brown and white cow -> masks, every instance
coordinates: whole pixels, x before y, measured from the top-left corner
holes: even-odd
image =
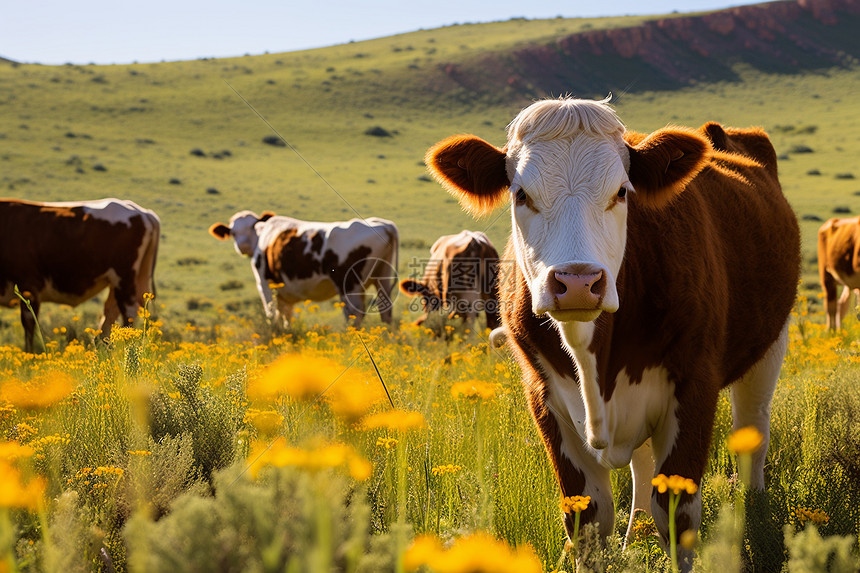
[[[229,225],[217,223],[210,227],[210,233],[221,241],[233,237],[237,252],[251,258],[251,265],[267,317],[276,325],[286,325],[291,318],[293,304],[304,300],[323,301],[338,295],[344,304],[344,313],[348,321],[353,317],[353,325],[359,327],[365,315],[365,290],[373,284],[377,291],[377,305],[383,322],[392,323],[391,293],[397,282],[398,246],[399,236],[395,223],[381,218],[355,219],[343,222],[309,222],[265,212],[260,216],[248,210],[233,214]]]
[[[422,324],[432,312],[441,311],[448,319],[458,315],[469,327],[483,310],[486,315],[487,328],[494,329],[500,325],[497,290],[497,281],[499,260],[498,253],[485,233],[465,230],[457,234],[442,236],[434,242],[430,250],[430,258],[425,267],[424,275],[420,280],[406,279],[400,282],[401,291],[410,296],[420,296],[424,314],[415,324]]]
[[[125,325],[134,320],[146,293],[154,293],[153,275],[160,236],[160,220],[154,212],[127,200],[107,199],[91,201],[43,203],[11,199],[0,199],[0,303],[11,306],[18,302],[13,290],[16,284],[29,300],[36,316],[43,301],[75,306],[92,298],[105,288],[109,289],[100,326],[102,337],[108,338],[115,319],[121,316]],[[21,319],[25,333],[25,350],[32,352],[36,321],[25,305],[21,305]]]
[[[776,156],[767,135],[759,129],[731,129],[709,122],[699,130],[669,127],[645,135],[626,131],[607,101],[563,99],[538,101],[522,111],[508,127],[506,147],[500,149],[474,136],[454,136],[429,149],[426,160],[434,177],[471,212],[484,215],[511,197],[512,231],[503,260],[516,259],[516,271],[500,285],[503,324],[512,350],[520,363],[529,404],[565,496],[591,495],[591,503],[581,519],[598,523],[603,535],[613,531],[614,512],[609,470],[631,464],[634,484],[634,508],[650,509],[664,540],[668,537],[667,494],[657,494],[650,481],[655,474],[680,475],[700,483],[706,464],[719,391],[731,383],[734,427],[753,425],[765,435],[765,445],[754,454],[753,487],[763,489],[770,404],[786,347],[788,317],[796,296],[800,262],[798,224],[778,182]],[[677,532],[700,527],[701,494],[682,494]],[[572,532],[572,516],[566,515],[567,532]]]
[[[841,329],[843,320],[847,313],[852,290],[860,290],[860,216],[849,218],[833,218],[824,223],[818,231],[818,260],[820,281],[825,295],[825,309],[827,317],[827,327],[832,330]],[[836,296],[839,283],[843,286],[843,291],[837,302]]]

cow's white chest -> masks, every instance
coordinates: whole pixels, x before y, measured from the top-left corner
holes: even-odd
[[[607,438],[606,448],[596,449],[588,445],[586,428],[587,410],[579,385],[575,379],[559,374],[547,364],[543,369],[547,375],[548,401],[551,410],[558,420],[564,442],[576,439],[580,445],[565,444],[564,452],[573,452],[583,448],[603,466],[610,469],[621,468],[630,463],[634,451],[651,436],[661,446],[673,443],[677,434],[676,401],[673,384],[669,379],[668,372],[662,367],[647,368],[643,373],[641,381],[632,383],[625,369],[618,375],[614,392],[609,400],[603,400],[602,434]]]

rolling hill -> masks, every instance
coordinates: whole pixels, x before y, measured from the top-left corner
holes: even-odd
[[[466,24],[309,51],[195,61],[113,66],[45,66],[0,62],[0,195],[38,200],[68,200],[114,196],[128,198],[157,211],[163,220],[163,237],[156,275],[163,319],[179,328],[188,321],[206,324],[224,320],[218,309],[257,316],[260,309],[247,261],[206,233],[208,226],[242,209],[269,210],[305,219],[330,220],[376,215],[392,219],[401,227],[401,273],[416,274],[435,237],[467,228],[486,231],[499,246],[509,231],[504,211],[479,222],[468,217],[425,173],[422,154],[431,144],[452,133],[471,132],[502,145],[505,125],[532,98],[570,93],[587,98],[612,93],[620,115],[632,129],[646,131],[671,123],[697,126],[711,119],[731,125],[762,125],[771,133],[780,156],[783,186],[803,221],[806,290],[814,290],[814,231],[833,211],[860,212],[860,170],[856,150],[860,141],[860,52],[860,6],[852,0],[805,0],[769,3],[701,14],[593,19],[513,20],[488,24]],[[0,337],[18,341],[17,316],[0,313]],[[67,322],[73,311],[57,310],[51,320]],[[281,136],[288,146],[263,142]],[[85,313],[96,314],[100,307],[88,304]]]

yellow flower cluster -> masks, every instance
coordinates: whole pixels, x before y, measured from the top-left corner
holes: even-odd
[[[261,374],[248,384],[248,396],[258,399],[270,399],[285,395],[299,401],[313,400],[321,397],[329,404],[333,412],[350,420],[357,419],[385,397],[381,384],[373,377],[354,369],[346,369],[333,361],[325,358],[304,354],[285,354],[266,367]]]
[[[148,450],[130,450],[126,452],[131,455],[142,456],[151,456],[152,452]]]
[[[13,378],[5,380],[0,387],[0,402],[4,402],[21,409],[37,409],[46,408],[55,404],[68,396],[74,390],[75,382],[73,378],[64,372],[52,371],[38,374],[27,382]]]
[[[115,475],[119,478],[123,476],[124,470],[121,468],[113,466],[99,466],[92,470],[92,474],[98,476],[104,476]]]
[[[462,466],[458,465],[450,464],[433,467],[431,470],[434,476],[438,476],[446,474],[453,474],[458,472],[462,470]]]
[[[11,461],[31,456],[36,452],[32,447],[23,445],[14,441],[5,441],[0,443],[0,460],[7,460]]]
[[[660,474],[652,479],[652,485],[657,487],[659,493],[664,493],[670,489],[675,495],[679,495],[681,491],[685,491],[689,494],[695,494],[698,489],[697,485],[693,480],[677,475],[665,476],[664,474]]]
[[[26,442],[30,438],[38,433],[38,429],[25,422],[21,422],[14,427],[12,434],[15,439],[20,442]]]
[[[63,445],[70,443],[70,434],[64,434],[66,435],[55,434],[42,437],[29,443],[36,450],[44,449],[45,446],[56,445],[56,444]]]
[[[43,502],[43,497],[47,484],[45,479],[41,477],[36,477],[25,483],[22,478],[20,470],[5,460],[0,459],[0,507],[13,508],[22,508],[37,511]]]
[[[261,433],[268,434],[273,434],[279,429],[285,418],[278,412],[274,410],[261,410],[253,408],[248,408],[245,413],[243,421],[256,427]]]
[[[143,331],[130,326],[116,327],[112,330],[109,338],[111,343],[116,344],[120,344],[130,342],[134,342],[142,338],[143,334]]]
[[[414,571],[425,565],[437,573],[540,573],[543,569],[531,546],[527,545],[512,550],[505,542],[496,539],[487,533],[479,532],[458,539],[448,548],[443,548],[439,539],[433,535],[419,535],[404,555],[404,567],[409,571]]]
[[[729,450],[737,454],[741,454],[752,453],[759,449],[763,442],[764,437],[758,429],[753,426],[746,426],[735,431],[728,437],[727,446]]]
[[[353,478],[360,481],[365,481],[370,477],[372,470],[372,465],[350,446],[339,443],[333,443],[309,450],[287,446],[286,438],[280,437],[269,445],[259,444],[251,453],[249,457],[249,470],[252,476],[256,477],[260,470],[267,465],[278,467],[292,466],[311,471],[317,471],[333,468],[345,467]]]
[[[591,500],[591,496],[581,496],[577,495],[575,496],[563,497],[560,503],[560,506],[563,512],[569,514],[574,513],[578,513],[585,510],[588,506]]]
[[[497,385],[474,379],[453,384],[451,388],[451,395],[456,399],[461,397],[472,400],[489,400],[496,396]]]
[[[363,418],[361,424],[363,428],[368,430],[380,428],[384,428],[396,431],[403,431],[424,428],[426,424],[424,417],[421,413],[416,411],[396,410],[389,410],[369,415]]]
[[[803,526],[807,520],[818,526],[820,526],[828,523],[830,518],[823,510],[817,509],[812,509],[804,507],[798,507],[792,512],[791,517],[798,521]]]
[[[398,443],[398,439],[387,437],[379,437],[376,442],[376,446],[389,450],[393,448]]]

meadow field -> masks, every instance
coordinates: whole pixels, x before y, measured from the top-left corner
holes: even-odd
[[[526,102],[471,96],[441,84],[439,67],[474,54],[545,42],[582,28],[633,26],[644,19],[513,21],[482,25],[463,25],[311,51],[213,60],[108,66],[46,66],[0,62],[0,185],[4,196],[40,201],[126,197],[159,213],[163,232],[156,274],[157,294],[135,327],[118,329],[107,345],[93,342],[100,301],[75,308],[44,306],[41,322],[48,352],[25,355],[17,309],[0,310],[0,571],[572,571],[574,567],[562,524],[559,491],[520,390],[518,369],[506,351],[489,348],[486,331],[448,328],[442,338],[410,323],[418,315],[403,295],[396,300],[395,328],[385,328],[372,312],[361,331],[344,327],[337,301],[301,304],[288,332],[274,332],[265,321],[247,261],[205,231],[243,208],[315,220],[383,216],[400,227],[400,277],[418,275],[436,237],[463,229],[484,230],[501,250],[510,227],[505,209],[482,221],[471,218],[427,176],[422,157],[428,146],[453,133],[473,133],[502,145],[505,125]],[[735,455],[725,445],[732,425],[728,395],[721,398],[706,479],[697,571],[739,570],[741,554],[765,559],[769,571],[856,571],[860,525],[860,320],[850,315],[844,331],[831,335],[823,329],[814,236],[823,219],[859,213],[860,77],[856,64],[789,75],[738,65],[737,80],[697,84],[666,91],[638,91],[608,84],[606,93],[570,93],[591,98],[612,93],[620,116],[631,130],[648,131],[669,124],[697,126],[712,119],[733,126],[762,125],[779,152],[782,187],[801,220],[804,268],[786,360],[775,398],[766,477],[769,498],[746,498]],[[671,568],[647,519],[641,522],[634,544],[622,551],[620,537],[578,547],[581,571],[663,571]],[[623,534],[631,494],[629,470],[614,471],[618,534]],[[746,535],[733,517],[746,506]],[[268,145],[263,138],[280,135],[289,145]]]

